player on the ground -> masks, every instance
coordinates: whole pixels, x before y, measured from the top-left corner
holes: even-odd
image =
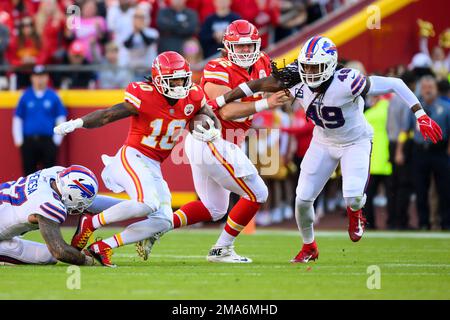
[[[63,238],[59,227],[66,219],[67,213],[72,214],[81,213],[92,205],[98,190],[98,184],[95,175],[87,168],[77,165],[73,165],[67,168],[57,166],[41,170],[17,180],[0,184],[0,264],[55,264],[57,260],[67,263],[78,265],[94,265],[94,259],[90,256],[84,254],[66,243]],[[35,229],[39,229],[46,244],[21,239],[19,236]]]
[[[347,207],[347,213],[349,221],[348,232],[351,240],[355,242],[360,240],[364,232],[365,222],[362,212],[366,199],[365,192],[369,175],[370,156],[373,131],[363,115],[364,99],[366,95],[379,95],[394,92],[400,96],[415,114],[419,128],[425,139],[429,138],[434,143],[442,139],[442,132],[439,126],[427,116],[416,97],[400,79],[389,77],[374,76],[366,77],[357,70],[348,68],[337,68],[337,49],[331,40],[322,36],[314,36],[308,40],[302,48],[297,61],[280,70],[275,69],[271,76],[263,79],[251,81],[218,98],[210,103],[222,107],[227,103],[252,95],[256,92],[275,92],[282,89],[288,89],[294,99],[298,99],[305,110],[308,118],[315,123],[312,142],[301,164],[301,171],[296,192],[296,218],[303,240],[303,247],[292,262],[306,262],[317,259],[319,253],[315,242],[313,229],[314,213],[313,203],[339,162],[341,166],[343,181],[343,194]]]
[[[200,200],[188,203],[175,212],[173,218],[173,229],[205,221],[218,221],[228,212],[230,191],[240,195],[240,199],[229,213],[226,224],[216,243],[209,252],[206,260],[214,262],[251,263],[251,259],[238,255],[234,249],[234,240],[255,215],[268,196],[268,189],[252,163],[240,148],[252,123],[252,115],[264,109],[279,107],[289,100],[284,91],[262,100],[262,93],[244,99],[240,102],[231,103],[224,108],[214,110],[222,125],[222,139],[204,142],[194,138],[190,135],[186,136],[185,150],[191,166],[195,188]],[[209,99],[213,99],[250,80],[264,78],[270,74],[271,66],[269,57],[260,51],[261,40],[257,28],[246,20],[236,20],[227,27],[223,39],[225,49],[223,57],[212,60],[205,66],[201,83],[205,93]],[[145,260],[159,234],[138,246],[138,252]]]
[[[127,117],[132,117],[127,139],[114,157],[101,156],[105,166],[102,175],[103,180],[109,189],[117,193],[125,190],[131,199],[113,206],[94,216],[85,216],[80,220],[78,229],[72,240],[72,245],[81,250],[86,244],[93,231],[108,224],[133,218],[146,217],[148,218],[130,225],[124,231],[105,240],[97,241],[88,247],[89,252],[105,266],[114,267],[111,258],[113,248],[143,240],[159,232],[165,232],[171,228],[173,217],[171,206],[171,195],[167,185],[162,176],[160,165],[170,154],[181,131],[195,114],[202,113],[213,119],[215,125],[202,133],[194,132],[197,139],[212,140],[220,136],[220,124],[207,104],[202,88],[191,82],[192,74],[189,65],[182,56],[175,52],[170,51],[162,53],[155,58],[152,67],[152,79],[145,82],[133,82],[128,85],[123,102],[106,109],[95,111],[79,119],[71,120],[54,128],[57,134],[67,134],[79,128],[96,128]]]

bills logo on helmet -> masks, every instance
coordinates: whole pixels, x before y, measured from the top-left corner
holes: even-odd
[[[336,46],[335,46],[330,43],[326,41],[325,41],[322,47],[323,51],[328,54],[335,55],[335,54],[337,50]]]
[[[73,184],[69,184],[68,187],[74,189],[79,189],[81,193],[80,193],[83,198],[89,198],[93,197],[96,193],[95,192],[95,188],[93,185],[86,183],[81,183],[80,181],[74,180],[73,179]]]

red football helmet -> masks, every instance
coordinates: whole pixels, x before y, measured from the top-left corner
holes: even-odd
[[[259,59],[260,55],[261,40],[257,28],[249,22],[245,20],[236,20],[229,25],[226,30],[223,38],[223,42],[229,60],[240,67],[247,68],[251,66]],[[254,48],[252,52],[236,52],[235,45],[241,45],[244,44],[254,44]]]
[[[158,55],[155,59],[152,65],[152,76],[153,82],[159,92],[167,97],[175,99],[182,99],[188,96],[192,83],[192,73],[189,65],[185,59],[178,53],[173,51],[167,51]],[[184,79],[183,85],[175,85],[171,84],[171,79],[180,79]]]

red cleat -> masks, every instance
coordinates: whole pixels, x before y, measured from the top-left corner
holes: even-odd
[[[359,241],[363,235],[365,228],[366,220],[363,216],[362,211],[361,209],[357,211],[353,211],[349,208],[347,208],[347,215],[349,219],[349,223],[348,230],[349,236],[352,241],[355,242]]]
[[[303,244],[301,251],[297,254],[295,258],[294,258],[289,262],[296,263],[306,263],[310,261],[314,261],[314,260],[318,259],[319,253],[317,245],[315,241],[311,242],[313,243],[307,244]]]
[[[95,242],[88,247],[87,249],[94,259],[95,259],[99,262],[104,266],[115,268],[117,266],[116,265],[112,263],[111,258],[113,253],[112,249],[109,245],[104,242],[100,240],[100,241]]]
[[[89,215],[85,214],[87,215],[82,215],[79,220],[77,229],[71,241],[71,246],[75,247],[76,248],[80,251],[85,247],[90,237],[93,233],[95,230],[92,223],[92,217],[94,216]]]

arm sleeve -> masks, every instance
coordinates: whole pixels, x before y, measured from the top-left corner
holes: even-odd
[[[12,128],[12,132],[14,143],[17,146],[21,146],[23,143],[23,122],[21,118],[17,116],[14,116],[13,119]]]
[[[371,85],[367,94],[374,96],[395,92],[410,108],[415,105],[420,103],[419,101],[412,91],[411,91],[401,79],[391,77],[371,76],[369,77]]]

